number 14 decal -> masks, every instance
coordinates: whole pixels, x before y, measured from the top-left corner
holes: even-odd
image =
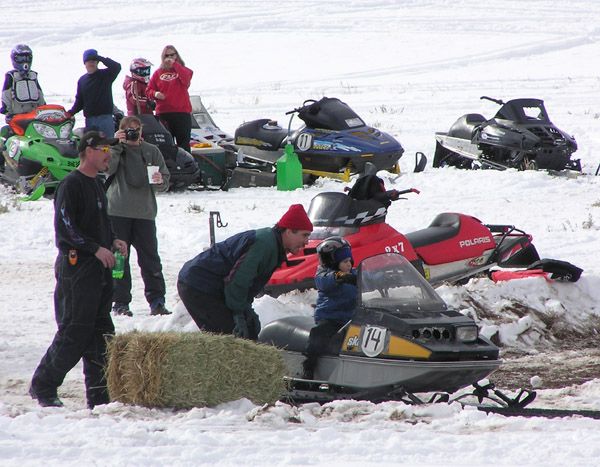
[[[361,349],[364,354],[370,357],[374,357],[380,354],[385,349],[387,334],[387,329],[382,327],[374,326],[366,326],[363,331],[361,343]]]

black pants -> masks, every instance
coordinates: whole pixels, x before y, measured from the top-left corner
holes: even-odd
[[[231,334],[234,327],[233,315],[231,310],[226,306],[223,299],[205,294],[192,287],[178,280],[177,285],[178,293],[187,310],[199,328],[199,329],[211,332]]]
[[[346,321],[330,320],[320,320],[310,331],[309,337],[305,353],[307,357],[303,364],[305,375],[309,376],[309,379],[312,379],[312,373],[316,365],[317,360],[319,356],[329,353],[328,350],[331,339],[346,323]]]
[[[111,221],[116,237],[128,243],[128,250],[132,245],[136,250],[141,274],[144,284],[145,297],[150,306],[155,299],[164,299],[166,290],[158,248],[156,232],[156,225],[154,220],[139,219],[110,216]],[[131,290],[132,285],[129,255],[125,262],[123,279],[114,280],[113,301],[126,304],[130,303],[132,299]]]
[[[163,113],[157,116],[169,131],[175,140],[178,147],[182,148],[189,153],[191,153],[190,145],[191,131],[191,117],[189,113],[177,112],[170,113]]]
[[[87,402],[90,407],[100,404],[108,403],[109,399],[104,372],[106,360],[106,339],[114,334],[114,326],[110,315],[112,294],[112,279],[111,270],[103,267],[100,261],[94,256],[79,256],[76,266],[70,265],[67,255],[59,254],[55,264],[56,287],[54,295],[55,317],[58,329],[51,344],[34,373],[32,380],[32,389],[38,395],[46,397],[56,397],[58,387],[62,384],[67,373],[82,359],[85,381]]]

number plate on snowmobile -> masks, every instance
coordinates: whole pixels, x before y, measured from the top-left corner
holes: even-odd
[[[361,345],[361,349],[364,354],[370,357],[375,357],[381,353],[382,353],[385,348],[387,339],[387,334],[388,332],[386,328],[375,326],[365,326],[362,334]]]

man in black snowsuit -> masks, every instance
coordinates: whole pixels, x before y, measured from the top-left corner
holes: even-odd
[[[55,264],[56,286],[54,296],[55,313],[58,329],[51,344],[34,373],[29,393],[41,406],[63,406],[57,395],[57,390],[70,370],[83,358],[87,404],[89,408],[109,402],[104,373],[107,336],[114,335],[114,326],[110,314],[112,299],[112,276],[111,269],[116,262],[112,250],[118,250],[126,256],[128,245],[114,237],[107,212],[107,200],[102,183],[96,177],[99,171],[107,170],[111,155],[109,145],[116,144],[117,140],[105,138],[102,133],[92,131],[84,134],[79,145],[80,166],[63,180],[56,192],[54,225],[58,255]]]

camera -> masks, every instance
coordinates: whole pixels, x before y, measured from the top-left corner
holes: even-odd
[[[129,128],[125,130],[125,139],[129,141],[136,141],[139,139],[140,133],[140,129]]]

